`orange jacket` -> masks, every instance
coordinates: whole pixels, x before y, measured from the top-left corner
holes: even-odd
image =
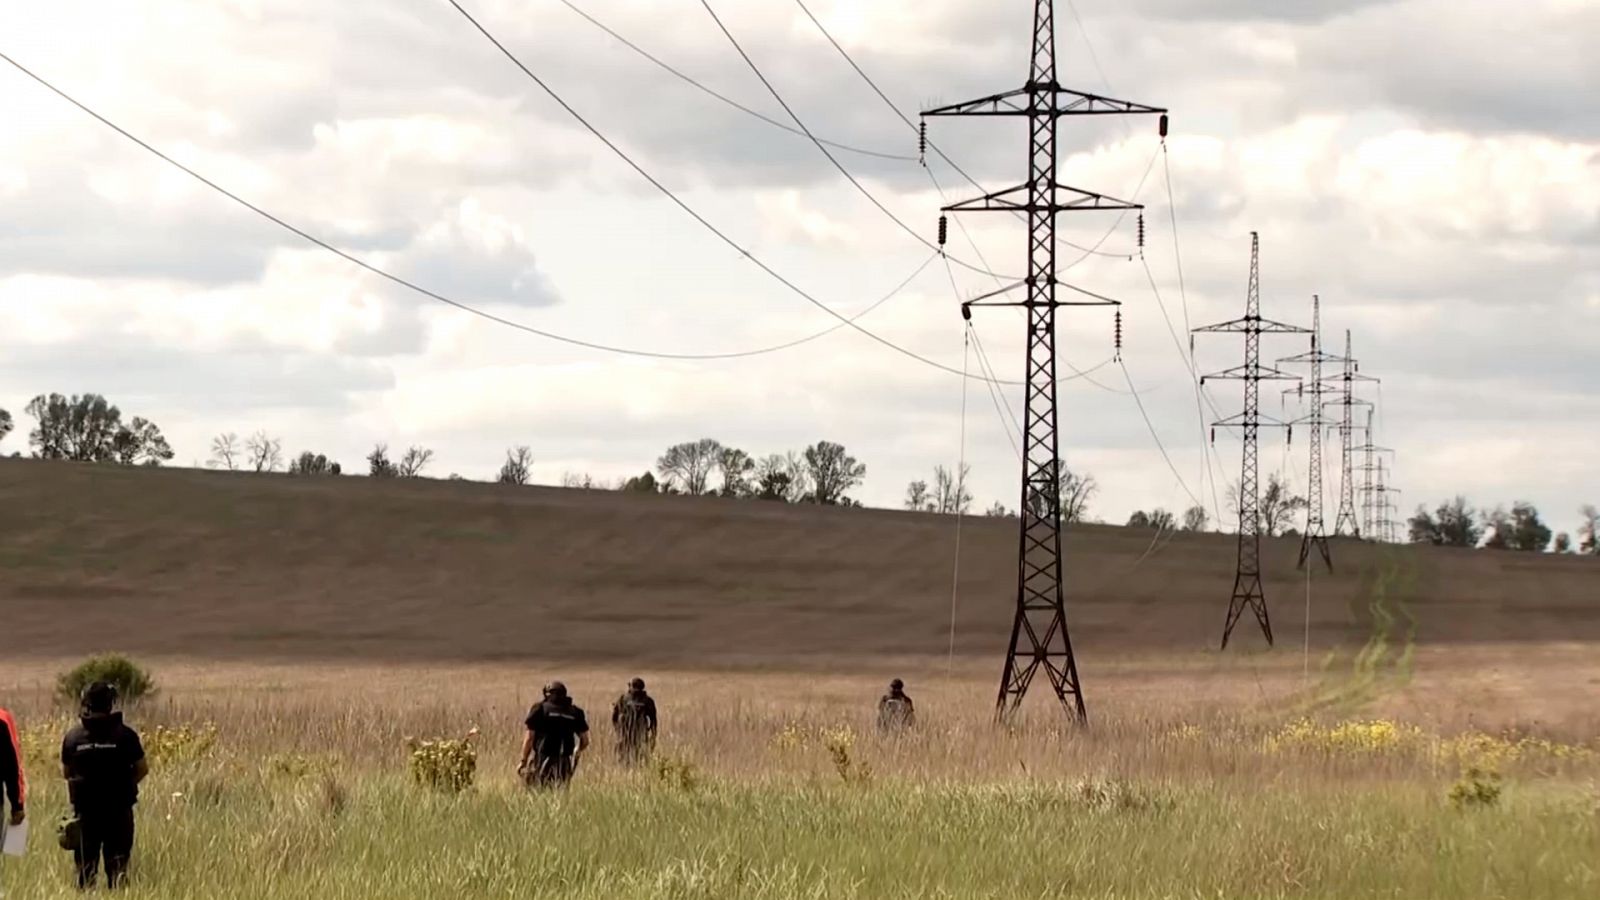
[[[4,728],[5,734],[0,736],[0,799],[8,798],[13,809],[23,809],[25,804],[26,786],[19,732],[12,716],[7,710],[0,708],[0,728]]]

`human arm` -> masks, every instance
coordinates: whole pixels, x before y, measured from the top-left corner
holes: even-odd
[[[135,786],[139,785],[149,774],[149,764],[140,739],[137,732],[130,728],[124,730],[125,750],[130,765],[133,781]]]
[[[647,730],[653,740],[659,726],[658,714],[655,701],[651,698],[647,702],[646,710]]]
[[[518,771],[522,772],[526,768],[535,748],[537,741],[537,731],[542,721],[543,709],[542,705],[536,705],[529,713],[525,720],[525,734],[519,758]]]
[[[580,755],[588,750],[589,742],[589,728],[586,717],[581,709],[575,709],[576,719],[575,730],[578,742],[576,752]]]
[[[534,748],[535,738],[533,731],[530,729],[525,732],[525,734],[519,757],[519,762],[516,771],[521,772],[525,770]]]

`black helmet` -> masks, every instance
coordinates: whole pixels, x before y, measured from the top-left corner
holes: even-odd
[[[545,698],[558,699],[562,699],[568,697],[568,692],[566,687],[563,682],[557,680],[549,683],[544,687],[543,691]]]
[[[899,691],[903,689],[905,683],[899,678],[894,678],[890,683],[891,690]]]
[[[94,714],[107,714],[113,711],[118,695],[117,689],[113,684],[102,681],[97,681],[87,686],[82,693],[81,702],[83,711]]]
[[[641,678],[635,677],[630,682],[629,686],[631,690],[644,692],[646,686],[644,680]]]

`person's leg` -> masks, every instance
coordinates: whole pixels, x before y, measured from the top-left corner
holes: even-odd
[[[103,841],[99,817],[79,815],[80,840],[74,853],[78,878],[78,887],[84,891],[94,886],[99,867]]]
[[[134,812],[131,807],[108,817],[107,829],[104,839],[105,864],[108,886],[113,889],[120,887],[125,880],[134,840]]]

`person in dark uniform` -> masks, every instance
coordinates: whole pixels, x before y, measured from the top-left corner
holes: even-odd
[[[904,691],[904,682],[896,677],[890,683],[888,692],[880,698],[878,710],[878,723],[880,731],[889,732],[896,732],[912,727],[915,722],[915,709],[912,700]]]
[[[96,682],[83,691],[80,723],[72,727],[64,737],[61,754],[63,774],[68,783],[70,801],[80,827],[81,839],[74,851],[80,889],[93,887],[103,857],[108,887],[117,888],[124,882],[134,842],[134,810],[138,797],[138,786],[149,772],[139,735],[124,723],[122,713],[116,710],[117,692],[111,684]]]
[[[658,728],[658,719],[655,701],[647,694],[643,679],[635,677],[631,680],[628,691],[621,695],[613,705],[611,720],[617,734],[617,750],[619,758],[625,764],[637,764],[647,761],[654,747]]]
[[[563,682],[555,681],[544,687],[544,699],[531,709],[525,721],[527,731],[523,744],[518,771],[529,787],[564,786],[570,779],[583,752],[587,750],[589,742],[589,728],[584,711],[573,702]]]
[[[10,712],[0,707],[0,813],[4,813],[6,802],[10,805],[10,817],[0,817],[0,839],[8,826],[20,826],[25,819],[26,780],[24,773],[19,731]]]

